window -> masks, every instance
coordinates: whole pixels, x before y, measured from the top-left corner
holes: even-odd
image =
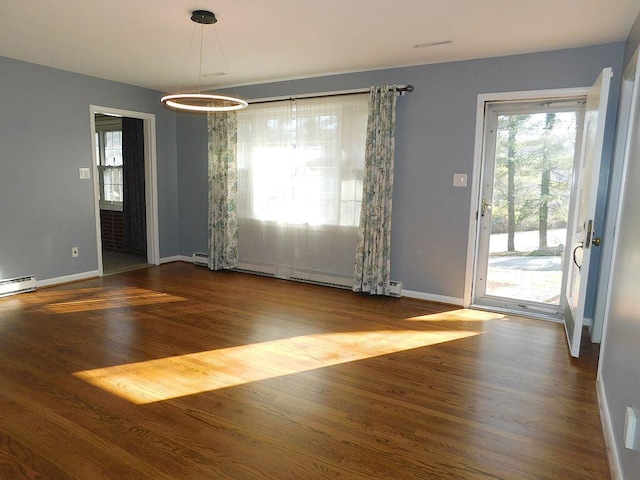
[[[122,145],[122,121],[119,117],[96,116],[96,159],[98,170],[100,188],[99,191],[100,209],[122,210],[123,190],[123,168]]]
[[[308,99],[253,106],[238,114],[238,143],[239,215],[259,220],[321,225],[357,226],[359,221],[364,163],[364,143],[367,115],[367,94],[345,97]]]
[[[362,196],[366,130],[369,94],[350,95],[258,104],[238,112],[238,187],[239,255],[240,268],[275,274],[282,278],[297,278],[349,285],[352,281]]]

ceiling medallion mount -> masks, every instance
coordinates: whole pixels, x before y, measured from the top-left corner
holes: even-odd
[[[196,10],[192,12],[191,20],[196,23],[200,24],[204,24],[208,25],[217,23],[217,19],[214,13],[206,10]]]
[[[238,98],[227,96],[212,94],[204,94],[199,91],[196,93],[178,94],[167,95],[161,98],[162,103],[173,109],[184,111],[197,112],[225,112],[243,109],[249,106],[247,102]],[[192,21],[201,25],[211,25],[217,23],[217,19],[214,13],[206,10],[194,10],[191,16]],[[199,86],[202,75],[202,33],[201,31],[200,52],[200,68],[198,80]]]

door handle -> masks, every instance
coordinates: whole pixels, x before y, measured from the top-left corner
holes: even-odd
[[[601,243],[601,238],[599,237],[595,237],[596,233],[594,228],[593,227],[593,220],[589,220],[587,227],[587,232],[585,237],[586,241],[586,247],[588,248],[590,243],[594,246],[599,247]]]
[[[489,203],[483,198],[481,205],[481,216],[485,217],[485,211],[487,207],[492,207],[492,204]]]
[[[577,257],[577,253],[578,249],[583,249],[583,242],[578,242],[577,246],[573,249],[573,255],[572,253],[573,259],[573,261],[579,272],[581,269],[581,264],[578,264]]]

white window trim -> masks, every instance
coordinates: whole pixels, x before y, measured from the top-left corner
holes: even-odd
[[[103,165],[104,159],[104,132],[122,131],[122,124],[121,117],[105,117],[96,122],[95,131],[101,139],[97,147],[99,148],[100,154],[100,163],[98,166],[96,158],[96,163],[98,172],[98,176],[100,200],[100,210],[118,211],[123,212],[123,201],[108,201],[104,199],[104,187],[103,172],[104,168],[123,168],[123,166],[117,167],[110,167]]]

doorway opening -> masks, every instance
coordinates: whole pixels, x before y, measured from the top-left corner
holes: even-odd
[[[100,274],[105,275],[140,268],[159,263],[158,250],[156,176],[154,140],[155,136],[155,123],[153,115],[91,106],[95,206],[98,257]]]
[[[475,306],[498,308],[561,320],[564,313],[565,283],[568,262],[573,261],[567,233],[572,209],[572,185],[585,111],[585,96],[573,96],[554,99],[486,102],[485,106],[483,146],[478,219],[477,248],[472,289],[472,302]]]

